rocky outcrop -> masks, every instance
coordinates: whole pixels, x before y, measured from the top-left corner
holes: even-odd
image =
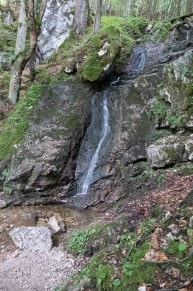
[[[171,166],[177,163],[192,161],[193,155],[192,135],[193,105],[192,99],[193,91],[192,57],[193,53],[192,44],[192,32],[187,40],[179,36],[179,50],[171,50],[171,41],[161,44],[152,45],[149,43],[135,49],[133,55],[134,61],[130,60],[130,67],[126,67],[128,74],[120,77],[109,85],[103,90],[99,90],[93,95],[87,86],[75,81],[69,80],[57,85],[53,85],[46,88],[34,112],[34,116],[30,121],[30,126],[23,143],[17,146],[17,151],[11,160],[10,167],[4,186],[11,188],[13,192],[26,201],[30,196],[34,199],[45,197],[56,198],[60,195],[65,197],[64,201],[78,204],[85,207],[103,202],[112,203],[126,195],[138,194],[149,183],[143,183],[149,179],[154,168],[163,168]],[[108,132],[101,145],[92,175],[91,183],[87,195],[74,195],[79,193],[79,186],[87,170],[100,141],[102,126],[104,119],[102,115],[104,97],[108,104]],[[100,52],[100,56],[104,56],[108,47],[108,43],[103,41]],[[161,56],[157,57],[160,51],[156,48],[160,47]],[[91,125],[86,133],[89,122]]]
[[[86,127],[89,121],[89,99],[91,92],[88,87],[76,81],[64,81],[59,84],[50,86],[45,89],[33,113],[33,117],[30,121],[30,127],[26,134],[22,144],[18,145],[16,151],[11,160],[9,170],[9,175],[7,176],[5,185],[13,189],[13,192],[18,194],[27,193],[35,191],[37,195],[41,196],[42,191],[49,189],[47,196],[52,195],[50,191],[53,187],[60,185],[68,188],[74,177],[75,162],[81,141],[84,135]]]
[[[151,144],[147,149],[147,155],[148,161],[153,168],[165,168],[165,167],[173,165],[178,162],[178,163],[192,161],[193,159],[193,134],[188,137],[179,136],[179,137],[174,135],[174,136],[167,137],[159,140],[157,140],[155,144]]]
[[[41,56],[44,60],[48,58],[51,54],[59,48],[59,47],[69,35],[70,31],[72,27],[73,21],[74,15],[73,17],[74,1],[72,0],[67,0],[63,1],[59,0],[48,0],[47,3],[42,22],[40,35],[38,39],[38,49]]]
[[[24,250],[44,251],[48,251],[52,248],[51,232],[48,228],[44,227],[27,227],[23,226],[21,227],[15,228],[10,231],[9,234],[17,247]]]

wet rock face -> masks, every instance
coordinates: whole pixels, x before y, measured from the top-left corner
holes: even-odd
[[[69,35],[73,22],[73,18],[72,10],[74,7],[74,0],[67,0],[63,1],[59,0],[49,0],[47,3],[45,12],[43,18],[40,35],[38,39],[38,48],[41,56],[44,60],[48,58],[51,54],[59,48],[59,47]]]
[[[81,140],[85,132],[85,128],[89,119],[89,99],[91,92],[86,86],[76,81],[64,81],[62,83],[48,87],[44,91],[37,106],[34,110],[33,118],[30,121],[30,126],[22,144],[18,145],[17,151],[11,160],[10,167],[10,173],[7,179],[7,186],[13,188],[15,192],[21,193],[33,191],[37,192],[52,188],[57,185],[68,185],[74,178],[75,161]]]
[[[51,195],[51,188],[56,196],[55,187],[60,186],[60,191],[67,197],[68,201],[84,207],[97,204],[101,202],[113,203],[125,195],[143,187],[141,182],[135,184],[135,179],[143,176],[147,169],[167,167],[179,162],[193,161],[192,128],[193,92],[192,61],[193,57],[192,42],[193,33],[190,33],[190,37],[185,40],[179,37],[179,50],[171,51],[172,44],[169,40],[166,44],[145,44],[144,49],[136,48],[136,57],[131,64],[131,71],[136,75],[131,78],[129,72],[126,78],[121,78],[103,91],[96,92],[94,106],[95,110],[94,117],[95,121],[92,130],[86,132],[90,119],[92,94],[86,86],[76,81],[68,81],[46,88],[30,122],[30,127],[22,144],[18,146],[16,155],[12,157],[9,175],[6,180],[6,185],[20,194],[24,195],[24,199],[33,192],[36,196]],[[77,184],[85,173],[100,140],[103,118],[101,114],[104,97],[108,99],[109,117],[109,132],[101,146],[88,193],[88,195],[71,196],[77,193]],[[156,55],[161,51],[160,58]],[[145,56],[145,61],[140,55]]]

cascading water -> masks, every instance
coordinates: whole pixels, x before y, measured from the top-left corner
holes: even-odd
[[[96,149],[90,161],[89,166],[87,170],[87,172],[84,178],[78,194],[80,195],[84,194],[87,194],[89,187],[92,181],[94,169],[95,169],[98,159],[101,148],[102,145],[108,134],[110,128],[109,127],[109,112],[108,108],[107,91],[105,91],[104,94],[103,98],[102,113],[102,129],[100,138]],[[92,102],[93,115],[95,114],[94,111],[95,110],[94,106],[94,102]],[[93,124],[93,122],[91,122],[91,127]]]
[[[142,47],[138,46],[136,47],[135,47],[133,51],[133,55],[131,61],[131,65],[132,75],[136,76],[137,75],[143,70],[146,62],[146,50]]]
[[[109,95],[113,87],[121,84],[121,77],[118,78],[110,82],[110,88],[104,91],[104,93],[98,93],[93,97],[92,102],[92,119],[90,125],[84,138],[82,142],[77,160],[77,163],[75,175],[77,182],[77,195],[83,195],[88,193],[91,184],[92,184],[106,174],[104,166],[107,160],[109,152],[109,148],[112,138],[112,133],[110,129],[109,122],[109,106],[108,102],[110,102]],[[133,75],[139,74],[144,68],[146,61],[146,50],[141,47],[136,47],[134,53],[134,57],[132,61],[132,66],[131,70]]]
[[[191,30],[189,29],[187,30],[186,31],[186,41],[189,41],[190,37]]]
[[[138,70],[139,72],[143,70],[145,65],[146,60],[145,53],[144,49],[140,47],[140,54],[139,61],[140,59],[138,66]]]

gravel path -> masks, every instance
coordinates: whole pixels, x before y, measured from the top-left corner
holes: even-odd
[[[0,262],[0,290],[7,291],[18,291],[23,290],[28,291],[32,290],[34,291],[53,290],[63,282],[66,281],[68,275],[78,271],[85,264],[85,259],[82,257],[75,258],[71,255],[57,248],[53,248],[50,252],[44,252],[20,251],[16,250],[16,251],[8,255],[4,260]]]

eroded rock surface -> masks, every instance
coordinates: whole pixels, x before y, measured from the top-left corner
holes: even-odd
[[[65,197],[67,201],[85,207],[103,202],[112,203],[124,196],[142,191],[147,185],[143,182],[149,178],[152,168],[164,168],[178,163],[192,161],[193,153],[192,139],[193,77],[192,73],[193,39],[192,28],[187,39],[184,26],[175,29],[165,43],[147,43],[135,49],[133,54],[126,64],[125,75],[120,77],[103,90],[99,90],[93,94],[87,86],[75,81],[68,81],[46,88],[35,111],[23,143],[17,146],[17,151],[11,160],[9,175],[6,179],[4,185],[14,189],[14,194],[17,193],[21,200],[26,200],[30,197],[34,198],[51,197],[56,198],[58,193]],[[85,173],[100,140],[103,118],[101,113],[104,97],[108,101],[109,115],[109,123],[108,134],[102,144],[94,170],[88,194],[71,197],[79,192],[79,182]],[[86,131],[90,123],[95,122],[91,130]],[[95,110],[91,119],[91,111],[92,101]],[[102,47],[101,54],[105,53],[106,47]],[[175,40],[178,47],[173,47]]]

